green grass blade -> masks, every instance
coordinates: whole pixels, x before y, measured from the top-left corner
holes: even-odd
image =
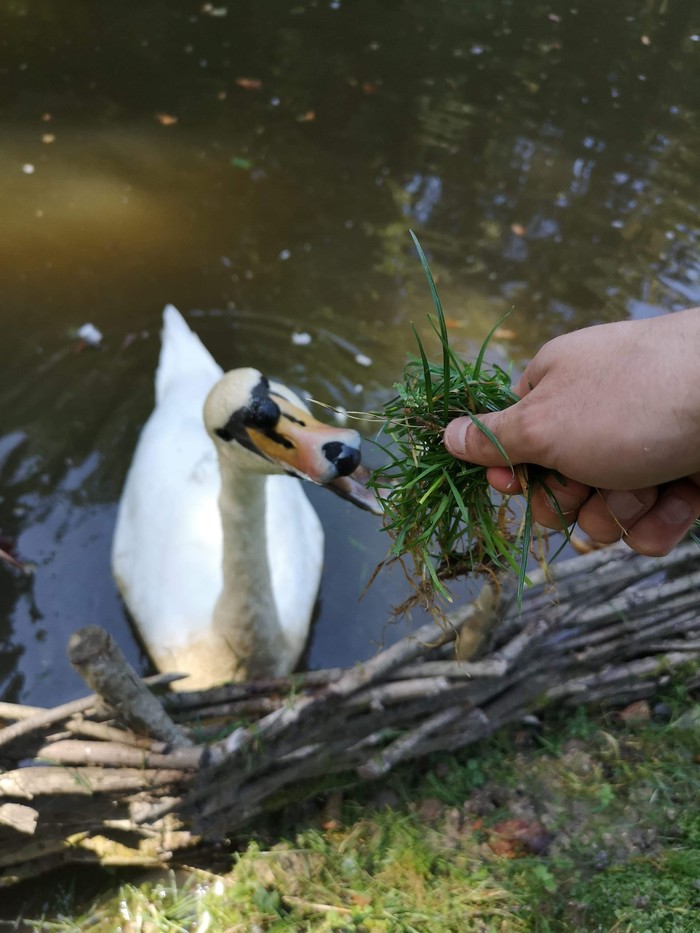
[[[472,413],[470,413],[471,419],[482,432],[497,448],[508,465],[512,468],[513,464],[512,464],[508,455],[500,443],[491,430]]]
[[[495,332],[511,314],[514,308],[511,308],[500,318],[492,328],[483,342],[480,349],[473,367],[473,378],[477,380],[479,379],[485,353],[488,346]]]
[[[545,481],[541,479],[537,479],[537,483],[543,490],[552,508],[561,522],[561,530],[564,534],[567,542],[571,537],[570,529],[559,504],[553,493]],[[559,481],[566,486],[566,480],[562,477],[558,477]]]
[[[533,531],[532,522],[531,493],[531,487],[527,494],[527,499],[524,518],[521,533],[521,548],[518,576],[517,577],[517,604],[519,609],[521,609],[524,589],[527,581],[527,566],[532,540]]]
[[[469,511],[462,497],[453,480],[447,470],[443,470],[444,478],[449,486],[453,496],[457,504],[467,531],[470,529],[472,521]]]
[[[411,325],[419,350],[425,385],[425,392],[428,408],[431,413],[433,412],[434,396],[434,392],[431,374],[431,369],[421,340],[415,327],[412,322]]]
[[[446,321],[441,302],[427,258],[414,232],[409,231],[419,256],[420,261],[429,286],[439,325],[439,330],[443,353],[443,377],[444,385],[447,386],[450,380],[449,336],[447,330]],[[443,404],[445,420],[448,416],[449,400],[445,392]]]

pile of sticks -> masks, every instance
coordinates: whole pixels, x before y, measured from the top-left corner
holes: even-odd
[[[510,581],[485,587],[478,599],[444,620],[431,622],[364,663],[351,668],[315,671],[273,681],[227,685],[200,692],[162,692],[178,675],[161,675],[141,682],[107,632],[92,625],[73,634],[69,656],[94,693],[51,710],[0,702],[0,799],[0,887],[68,862],[161,865],[188,848],[228,838],[262,813],[322,788],[329,775],[342,772],[364,780],[379,779],[398,764],[434,752],[460,749],[551,704],[619,706],[653,695],[676,674],[692,687],[700,684],[697,663],[700,658],[700,547],[690,542],[662,558],[639,557],[622,544],[556,564],[548,573],[536,571],[519,611]]]

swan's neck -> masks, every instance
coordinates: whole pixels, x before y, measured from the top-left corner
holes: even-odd
[[[284,651],[283,637],[271,585],[266,529],[266,476],[239,471],[228,459],[220,456],[221,488],[219,501],[223,535],[223,588],[214,610],[214,625],[235,656],[237,667],[236,676],[248,679],[267,676],[275,672]]]

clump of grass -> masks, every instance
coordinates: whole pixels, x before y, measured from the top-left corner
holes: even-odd
[[[526,466],[513,466],[498,440],[479,418],[482,414],[502,410],[518,400],[511,388],[511,375],[498,365],[485,363],[486,350],[502,318],[486,337],[474,362],[460,360],[451,348],[445,316],[427,260],[415,235],[411,233],[430,288],[436,314],[427,316],[440,341],[443,357],[435,363],[429,361],[417,330],[413,327],[419,355],[409,357],[402,383],[395,384],[397,395],[384,406],[385,430],[393,444],[384,446],[390,462],[373,474],[372,483],[382,497],[386,527],[393,540],[389,559],[411,557],[415,570],[412,579],[427,605],[433,605],[435,594],[451,602],[446,580],[459,575],[509,571],[517,575],[519,599],[527,579],[526,570],[533,537],[530,491]],[[506,498],[494,499],[484,467],[455,459],[444,447],[442,439],[445,426],[457,416],[467,416],[494,443],[518,477],[524,493],[524,511],[517,522]]]

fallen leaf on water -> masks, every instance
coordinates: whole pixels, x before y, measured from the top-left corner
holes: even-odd
[[[463,326],[463,322],[457,319],[445,316],[445,325],[449,328],[453,329],[458,328]]]
[[[259,79],[243,77],[240,77],[235,80],[235,84],[242,88],[247,90],[258,89],[262,86],[262,81]]]
[[[315,111],[310,110],[305,113],[297,117],[297,122],[310,122],[314,121],[316,116]]]
[[[228,9],[225,7],[215,7],[212,3],[207,3],[202,6],[201,11],[203,14],[215,17],[225,17],[228,13]]]
[[[178,121],[178,117],[176,116],[164,113],[156,113],[154,116],[159,123],[164,126],[170,126],[176,124]]]
[[[90,346],[97,346],[103,341],[103,336],[100,330],[91,323],[88,322],[81,326],[76,332],[76,336],[86,344]]]
[[[0,560],[23,572],[27,572],[27,567],[13,555],[14,545],[13,539],[6,535],[0,535]]]

